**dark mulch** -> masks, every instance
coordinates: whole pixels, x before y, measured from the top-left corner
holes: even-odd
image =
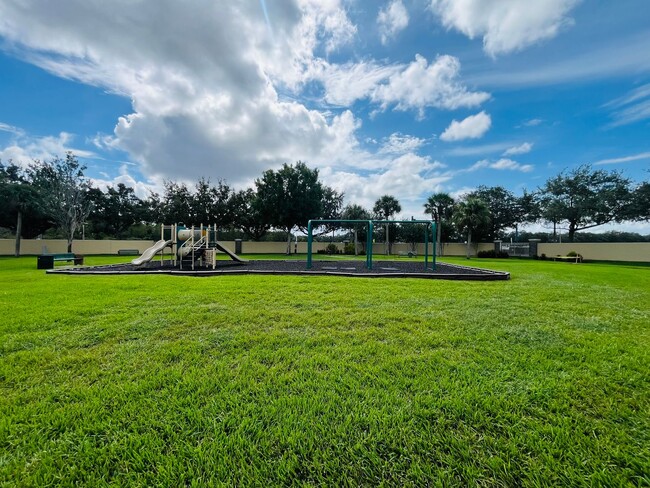
[[[506,280],[510,277],[509,273],[437,262],[435,270],[425,269],[424,261],[374,261],[372,270],[367,270],[365,261],[347,261],[343,260],[313,261],[311,269],[307,269],[306,261],[286,260],[252,260],[246,263],[238,263],[230,261],[220,261],[215,269],[196,266],[194,270],[190,269],[180,269],[169,264],[163,265],[159,262],[153,262],[142,268],[128,264],[49,270],[48,273],[63,274],[166,274],[193,276],[209,276],[235,274],[283,274],[306,275],[326,275],[356,277],[412,278],[475,280]]]

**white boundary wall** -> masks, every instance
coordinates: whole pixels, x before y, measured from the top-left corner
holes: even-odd
[[[548,258],[559,255],[563,256],[572,251],[579,253],[587,260],[650,262],[650,243],[538,243],[538,255],[545,254]],[[102,254],[117,254],[120,249],[134,249],[141,253],[152,245],[155,241],[139,240],[74,240],[72,252],[85,255]],[[44,253],[63,253],[67,251],[67,244],[65,240],[43,239],[22,239],[21,244],[21,255],[38,255]],[[282,254],[286,252],[286,242],[264,242],[242,241],[242,254]],[[443,256],[465,256],[467,247],[461,243],[445,243],[443,249]],[[15,244],[14,239],[0,239],[0,255],[13,255]],[[476,255],[478,251],[495,249],[493,243],[480,243],[472,245],[472,255]],[[394,255],[411,250],[411,244],[395,243],[391,249]],[[380,242],[373,245],[375,254],[384,254],[384,244]],[[313,247],[314,253],[327,246],[329,242],[314,242]],[[297,252],[303,254],[307,252],[307,242],[298,242]],[[420,256],[424,254],[424,244],[416,244],[415,251]],[[223,241],[223,245],[234,251],[235,241]],[[343,250],[343,243],[335,243],[339,249]],[[433,249],[433,245],[429,244],[429,254]],[[291,252],[296,248],[292,241]]]

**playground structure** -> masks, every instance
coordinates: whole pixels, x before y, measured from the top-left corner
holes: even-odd
[[[178,266],[180,270],[185,269],[194,270],[196,266],[215,269],[217,261],[217,255],[219,251],[225,253],[234,261],[241,263],[248,262],[220,244],[217,238],[217,224],[209,226],[204,225],[187,227],[177,224],[161,225],[161,239],[152,246],[144,251],[142,255],[132,260],[131,264],[138,266],[143,266],[150,262],[160,253],[160,262],[165,262],[165,251],[169,249],[169,260],[174,267]]]
[[[429,266],[429,254],[428,250],[429,238],[430,233],[432,237],[432,242],[435,242],[436,226],[435,221],[429,220],[360,220],[338,219],[316,219],[308,221],[307,269],[312,269],[312,263],[313,228],[319,224],[364,224],[367,230],[366,243],[366,268],[371,271],[373,267],[373,230],[375,224],[385,225],[388,224],[425,224],[426,226],[424,230],[425,256],[424,266],[426,271],[436,271],[436,253],[434,244],[431,256],[431,266]]]

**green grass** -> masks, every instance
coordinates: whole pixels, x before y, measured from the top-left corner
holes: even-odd
[[[506,260],[472,260],[469,264],[512,272],[508,282],[462,282],[294,276],[228,276],[205,278],[170,276],[52,276],[36,269],[36,258],[0,258],[0,486],[106,485],[125,486],[235,485],[426,486],[647,486],[650,482],[650,268],[644,267]],[[129,261],[123,258],[87,257],[87,264]]]

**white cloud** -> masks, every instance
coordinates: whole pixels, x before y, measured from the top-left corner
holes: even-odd
[[[401,0],[392,0],[385,8],[380,10],[377,20],[382,44],[386,44],[400,32],[408,26],[409,20],[409,15]]]
[[[629,124],[650,118],[650,84],[646,84],[636,88],[629,93],[612,101],[605,105],[607,108],[613,108],[612,115],[613,121],[610,125],[613,127]]]
[[[489,165],[490,168],[501,170],[515,170],[523,172],[529,172],[534,169],[532,165],[526,164],[521,164],[517,162],[507,158],[503,158],[494,163]]]
[[[650,152],[645,152],[634,155],[622,157],[606,159],[600,160],[592,164],[595,165],[602,165],[623,163],[640,160],[646,159],[650,159]]]
[[[490,93],[470,91],[460,80],[460,61],[452,56],[439,56],[431,63],[418,53],[410,64],[380,65],[374,61],[366,61],[336,65],[321,61],[312,64],[309,74],[310,78],[321,82],[325,89],[324,100],[328,103],[340,106],[349,106],[358,100],[367,99],[380,105],[380,110],[385,110],[392,106],[401,111],[416,110],[421,118],[424,114],[424,109],[429,107],[450,110],[478,106],[490,98]]]
[[[540,125],[543,121],[543,120],[538,118],[534,118],[524,122],[523,125],[527,127],[532,127]]]
[[[401,110],[417,109],[422,116],[424,108],[431,107],[453,110],[462,107],[476,107],[490,98],[490,94],[483,92],[471,92],[463,84],[458,81],[460,70],[460,63],[458,59],[452,56],[443,55],[436,58],[435,62],[429,64],[423,56],[417,54],[414,61],[403,70],[390,76],[387,83],[378,86],[371,96],[372,100],[381,104],[382,110],[394,104],[396,109]]]
[[[505,156],[517,155],[529,153],[532,149],[533,145],[532,143],[525,142],[520,145],[511,147],[506,150],[503,154]]]
[[[437,191],[442,191],[442,185],[453,177],[448,172],[442,173],[438,170],[446,165],[412,153],[408,153],[393,159],[389,159],[385,167],[378,171],[373,171],[366,174],[344,171],[337,171],[326,168],[320,173],[325,183],[345,193],[346,202],[353,202],[361,205],[368,209],[372,209],[375,201],[383,195],[388,194],[395,196],[400,202],[403,208],[402,215],[424,216],[422,204],[424,196]]]
[[[20,128],[8,126],[12,130],[6,130],[14,135],[10,142],[2,149],[0,149],[0,160],[7,162],[11,159],[14,164],[21,166],[26,166],[34,160],[51,160],[56,157],[64,157],[66,152],[70,151],[80,158],[92,158],[97,157],[95,153],[72,146],[74,138],[73,134],[62,132],[57,136],[33,137],[28,135]]]
[[[402,154],[410,152],[415,152],[427,142],[425,139],[399,133],[393,133],[383,141],[383,144],[379,153],[388,154]]]
[[[508,170],[525,172],[529,172],[533,170],[535,166],[528,164],[522,164],[510,159],[503,158],[491,163],[489,160],[482,160],[478,161],[464,171],[469,172],[475,171],[479,169],[488,168],[499,170]]]
[[[403,67],[398,65],[386,66],[379,65],[375,62],[362,61],[357,63],[348,63],[341,65],[332,65],[328,63],[321,63],[313,69],[312,76],[323,84],[325,91],[324,99],[328,103],[340,106],[351,106],[355,101],[369,97],[377,87],[391,76],[403,70]]]
[[[162,179],[145,182],[138,180],[129,174],[128,165],[124,164],[119,167],[119,175],[114,178],[110,179],[110,176],[105,173],[101,173],[102,178],[91,178],[91,184],[95,187],[105,191],[110,187],[115,187],[121,183],[128,187],[133,188],[135,195],[142,199],[147,199],[150,193],[154,192],[160,194],[164,193],[164,185]]]
[[[555,0],[533,1],[509,0],[431,0],[431,10],[440,17],[444,26],[449,29],[454,28],[472,39],[482,36],[484,51],[491,56],[520,50],[538,42],[555,37],[562,29],[572,25],[573,21],[567,15],[572,8],[579,3],[578,0]]]
[[[447,129],[441,134],[440,139],[444,141],[456,141],[466,139],[476,139],[481,137],[488,131],[491,126],[491,116],[482,111],[475,115],[469,116],[461,121],[453,120]]]
[[[191,6],[170,0],[152,3],[143,2],[112,4],[74,0],[55,6],[44,0],[33,0],[28,8],[9,2],[0,4],[0,34],[20,50],[26,59],[57,75],[104,88],[132,99],[134,112],[119,119],[112,137],[100,137],[97,141],[107,146],[124,150],[138,163],[146,176],[190,180],[203,176],[228,179],[233,184],[258,176],[261,170],[299,159],[318,165],[333,155],[329,148],[346,146],[344,153],[353,150],[356,144],[354,133],[358,125],[350,112],[331,118],[300,103],[280,99],[276,86],[296,87],[314,63],[316,49],[331,52],[353,39],[356,31],[339,0],[303,0],[267,3],[270,27],[258,2],[218,2],[198,0]]]

